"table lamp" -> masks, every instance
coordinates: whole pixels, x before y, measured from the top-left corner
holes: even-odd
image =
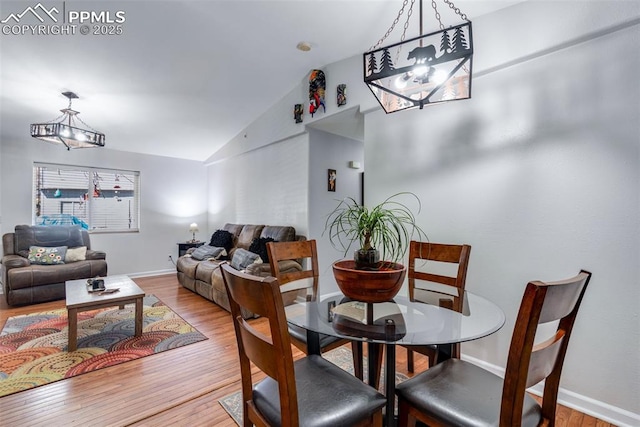
[[[192,234],[193,238],[192,237],[192,242],[195,243],[197,241],[195,237],[195,234],[198,230],[199,232],[197,223],[191,223],[189,229],[189,230]]]

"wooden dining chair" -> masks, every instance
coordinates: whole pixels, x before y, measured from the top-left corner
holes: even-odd
[[[407,275],[408,281],[409,298],[413,301],[421,299],[421,287],[426,282],[441,284],[457,288],[457,295],[453,295],[449,298],[444,298],[439,301],[439,305],[458,311],[461,311],[462,298],[465,286],[471,246],[466,244],[461,245],[411,241],[409,248],[408,271]],[[437,362],[438,352],[436,346],[405,346],[407,350],[407,368],[409,372],[414,372],[414,360],[413,353],[417,352],[428,356],[428,366],[432,368]],[[450,264],[456,267],[454,274],[431,270],[427,273],[426,268],[435,265],[427,261]],[[451,357],[460,358],[460,344],[453,344]],[[420,260],[426,260],[423,265]],[[420,286],[416,286],[418,282]]]
[[[287,289],[286,285],[292,282],[307,278],[306,287],[307,294],[306,298],[314,300],[317,296],[317,292],[319,276],[319,268],[317,256],[316,240],[304,240],[302,241],[272,242],[267,243],[267,249],[272,276],[277,278],[284,294],[291,292],[296,296],[300,290],[296,288]],[[326,352],[351,342],[354,368],[354,375],[360,379],[363,379],[362,342],[358,341],[351,341],[327,335],[320,334],[320,352]],[[307,342],[307,334],[305,329],[289,324],[289,332],[291,336],[291,343],[308,355]],[[301,270],[287,269],[288,263],[293,260],[308,264]]]
[[[225,263],[221,268],[229,300],[237,341],[241,371],[244,426],[286,426],[295,427],[308,425],[319,426],[382,426],[382,408],[386,402],[385,397],[355,377],[318,355],[310,355],[294,362],[279,281],[273,277],[264,278],[239,272]],[[268,333],[259,331],[242,317],[241,307],[268,319]],[[253,387],[251,362],[268,376]]]
[[[527,284],[515,324],[509,351],[504,379],[471,363],[458,359],[449,359],[399,385],[396,390],[399,401],[399,426],[415,426],[416,419],[430,426],[494,426],[509,427],[546,425],[554,427],[558,391],[563,364],[572,330],[579,307],[592,274],[583,270],[576,277],[556,282],[531,281]],[[536,339],[536,332],[540,324],[559,321],[555,331],[547,340]],[[544,391],[541,405],[525,390],[538,383],[545,379]]]

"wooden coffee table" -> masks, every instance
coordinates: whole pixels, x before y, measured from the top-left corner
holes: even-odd
[[[118,292],[107,294],[102,294],[99,292],[88,292],[87,279],[75,280],[65,282],[66,299],[66,306],[68,313],[68,352],[76,351],[77,347],[77,316],[79,312],[114,306],[119,306],[123,308],[125,304],[135,304],[135,336],[140,336],[142,333],[143,319],[143,298],[145,294],[129,277],[122,275],[117,276],[108,276],[101,278],[104,280],[106,289],[120,288]]]

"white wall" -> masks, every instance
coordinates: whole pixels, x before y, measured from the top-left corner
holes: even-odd
[[[299,235],[308,235],[308,217],[307,213],[309,181],[309,143],[307,135],[299,135],[211,164],[208,173],[210,185],[209,220],[211,233],[226,223],[279,225],[293,225]]]
[[[562,402],[620,425],[640,425],[640,365],[637,360],[640,344],[639,303],[640,218],[639,133],[638,28],[640,21],[640,3],[627,1],[540,1],[530,0],[474,20],[474,84],[473,99],[384,116],[362,81],[362,59],[360,55],[322,67],[327,77],[327,100],[334,100],[337,83],[348,83],[349,107],[359,105],[365,116],[366,203],[374,203],[398,191],[413,191],[421,196],[425,209],[418,220],[433,241],[467,242],[473,245],[468,282],[468,288],[496,301],[507,313],[508,323],[498,334],[462,347],[464,353],[488,364],[504,366],[513,320],[527,280],[554,279],[574,274],[581,268],[591,269],[595,275],[578,319],[562,377]],[[293,104],[305,98],[306,84],[302,83],[249,127],[210,160],[219,159],[280,140],[301,132],[290,117]],[[328,101],[326,115],[335,114],[339,109]],[[323,118],[312,118],[305,116],[305,124]]]
[[[506,312],[508,322],[498,334],[463,346],[463,353],[504,367],[516,312],[527,280],[552,280],[572,276],[582,268],[592,271],[594,276],[582,306],[568,352],[561,386],[605,403],[639,413],[640,374],[637,356],[640,346],[640,334],[638,322],[640,233],[639,228],[639,109],[636,73],[639,68],[636,27],[617,32],[482,76],[474,81],[473,99],[467,102],[392,115],[376,112],[365,116],[366,189],[369,200],[378,200],[399,191],[412,191],[419,195],[425,208],[418,221],[432,241],[472,244],[467,288],[497,302]]]
[[[328,214],[336,207],[340,200],[350,197],[359,202],[361,198],[361,174],[364,169],[364,143],[360,141],[312,129],[309,134],[310,146],[310,154],[309,161],[310,165],[309,200],[309,239],[316,239],[319,263],[321,267],[321,280],[333,282],[333,274],[331,268],[331,263],[344,257],[344,252],[334,249],[323,233]],[[336,192],[329,192],[327,188],[327,169],[336,169]],[[350,160],[361,163],[361,169],[353,169],[349,167]]]
[[[98,148],[73,150],[68,151],[62,147],[40,141],[30,137],[28,124],[11,122],[3,114],[0,153],[0,190],[3,196],[0,201],[1,233],[11,232],[16,224],[30,224],[32,216],[32,171],[34,162],[43,162],[140,171],[140,233],[91,233],[92,248],[106,251],[109,274],[130,274],[143,275],[175,271],[175,267],[168,260],[168,255],[172,253],[174,261],[178,254],[177,242],[183,242],[190,239],[189,223],[197,222],[203,231],[207,230],[207,174],[203,163],[157,156],[143,155]],[[202,231],[196,235],[202,240],[209,237]]]

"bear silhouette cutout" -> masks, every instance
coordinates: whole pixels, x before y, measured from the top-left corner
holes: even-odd
[[[435,59],[436,53],[436,48],[432,45],[421,47],[417,47],[410,51],[408,55],[407,59],[414,59],[416,60],[415,64],[422,64],[428,61]]]

